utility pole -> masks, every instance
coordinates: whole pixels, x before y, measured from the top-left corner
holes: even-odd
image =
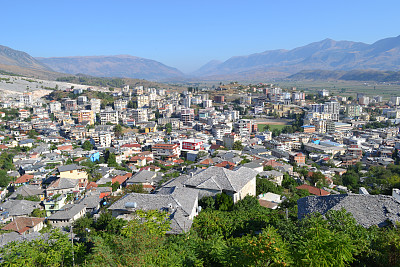
[[[71,237],[72,253],[72,266],[74,266],[74,251],[73,236],[73,226],[71,225],[70,227]]]

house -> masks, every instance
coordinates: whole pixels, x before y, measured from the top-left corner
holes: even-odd
[[[69,193],[78,192],[80,191],[79,181],[76,179],[62,178],[58,178],[58,179],[54,181],[47,187],[46,192],[47,197],[58,194],[65,194]]]
[[[62,227],[69,226],[78,219],[82,217],[86,214],[86,206],[81,204],[68,204],[64,206],[60,209],[60,210],[56,212],[49,217],[48,216],[48,221],[54,226],[58,227]]]
[[[400,222],[400,215],[398,211],[400,210],[400,202],[391,196],[383,195],[338,194],[334,195],[324,196],[310,196],[302,198],[297,201],[298,205],[298,218],[301,219],[310,214],[317,212],[323,215],[332,210],[339,210],[343,209],[352,214],[357,223],[367,228],[375,225],[379,227],[383,227],[391,224],[395,225],[397,221]]]
[[[317,188],[317,187],[305,184],[296,187],[296,189],[303,190],[307,190],[310,194],[318,196],[325,196],[330,194],[329,192],[323,189]]]
[[[49,198],[42,202],[45,208],[46,214],[46,216],[49,216],[54,213],[60,209],[66,204],[67,200],[67,195],[60,195],[57,197]]]
[[[146,194],[132,193],[123,197],[110,206],[109,209],[114,217],[119,218],[130,219],[137,218],[135,212],[138,209],[146,211],[149,210],[159,210],[168,212],[171,223],[170,225],[171,229],[166,234],[178,234],[186,232],[190,230],[194,218],[198,213],[198,195],[197,190],[189,188],[173,186],[175,187],[166,187],[154,194]]]
[[[234,203],[242,199],[247,195],[255,196],[256,188],[256,178],[257,172],[251,169],[244,167],[242,167],[234,171],[219,167],[212,166],[188,178],[188,179],[182,183],[187,187],[199,189],[199,196],[200,200],[204,196],[213,196],[219,193],[225,193],[231,196]]]
[[[154,185],[154,178],[156,178],[157,174],[156,172],[145,170],[143,170],[134,175],[126,181],[126,184],[129,185],[135,184],[150,185]]]
[[[87,176],[86,170],[83,169],[83,167],[75,164],[72,164],[68,165],[58,166],[59,176],[60,178],[75,179],[79,181],[79,187],[81,188],[85,188],[87,184],[88,174]]]
[[[9,200],[0,204],[0,208],[3,212],[7,212],[7,219],[5,220],[11,219],[17,217],[26,216],[30,216],[33,210],[39,208],[41,208],[40,203],[40,202],[24,200]]]
[[[270,170],[272,171],[264,171],[259,173],[259,174],[261,177],[265,177],[269,179],[275,183],[280,186],[282,185],[283,177],[284,177],[283,173],[280,172],[275,170]]]
[[[304,164],[305,164],[305,155],[302,153],[291,153],[289,157],[289,159],[291,163],[295,163],[299,165]]]
[[[33,179],[34,177],[34,175],[25,174],[16,179],[16,181],[14,183],[15,186],[25,185],[29,183],[29,181]]]
[[[17,217],[11,222],[2,228],[1,229],[1,230],[6,231],[12,231],[16,232],[20,234],[29,234],[33,232],[36,232],[40,231],[43,227],[45,218],[27,217]]]
[[[263,168],[262,161],[261,161],[255,160],[257,161],[254,161],[243,164],[243,167],[249,168],[254,170],[258,172],[259,173],[263,171]]]
[[[200,150],[204,150],[203,143],[203,141],[199,139],[187,139],[182,141],[182,150],[196,150],[196,151]]]
[[[39,197],[41,201],[44,199],[45,195],[45,190],[41,188],[41,186],[36,185],[32,185],[26,184],[28,185],[23,185],[19,187],[13,192],[9,198],[11,199],[15,199],[20,195],[23,197],[28,197],[35,196]]]
[[[152,149],[154,156],[159,158],[164,157],[166,158],[179,157],[181,153],[180,146],[177,144],[163,144],[159,143],[152,146]]]

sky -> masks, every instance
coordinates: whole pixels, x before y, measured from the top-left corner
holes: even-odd
[[[381,39],[400,35],[400,17],[397,13],[400,9],[400,1],[345,0],[325,1],[270,0],[254,1],[217,0],[187,1],[162,0],[158,1],[115,0],[111,1],[93,0],[14,1],[2,1],[0,11],[0,45],[23,51],[35,57],[93,56],[98,55],[119,55],[124,54],[156,60],[166,65],[178,68],[185,73],[194,71],[211,60],[225,61],[231,57],[251,54],[276,49],[291,49],[328,38],[371,43]]]

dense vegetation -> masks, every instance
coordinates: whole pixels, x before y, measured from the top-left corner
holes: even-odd
[[[232,266],[344,266],[348,265],[359,266],[398,266],[400,262],[400,230],[395,228],[380,229],[374,226],[368,229],[358,226],[352,216],[343,210],[327,213],[326,219],[319,215],[311,216],[299,222],[294,215],[286,218],[285,213],[279,210],[271,210],[260,206],[254,197],[248,197],[226,210],[208,207],[197,216],[189,233],[176,236],[165,236],[169,224],[165,213],[155,211],[139,212],[141,217],[146,219],[144,223],[134,220],[129,222],[114,218],[108,213],[103,213],[96,221],[89,217],[80,218],[74,225],[74,232],[80,240],[74,242],[73,249],[67,235],[57,230],[51,230],[49,239],[12,243],[3,248],[1,252],[6,266],[70,266],[74,263],[81,266]]]
[[[124,86],[125,84],[124,80],[119,78],[103,78],[84,76],[68,76],[70,77],[65,77],[57,78],[56,80],[61,82],[65,82],[78,84],[94,86],[109,87],[115,87],[120,88]]]

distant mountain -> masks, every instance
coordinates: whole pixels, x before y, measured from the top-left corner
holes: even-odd
[[[263,73],[277,73],[280,75],[286,74],[286,76],[305,70],[315,69],[324,70],[345,70],[364,69],[387,70],[400,70],[400,36],[380,40],[370,45],[361,42],[341,41],[336,41],[327,39],[290,50],[272,50],[245,56],[239,56],[233,57],[219,64],[205,65],[195,72],[196,75],[205,79],[211,79],[215,77],[221,78],[234,76],[238,79],[244,78],[243,73],[254,78],[265,76]]]
[[[357,81],[363,81],[386,82],[400,82],[400,71],[390,71],[368,70],[354,70],[346,71],[338,70],[334,71],[324,70],[307,70],[294,74],[286,78],[293,80],[334,80]]]
[[[185,76],[184,74],[175,68],[170,67],[153,60],[126,55],[118,55],[116,56],[93,56],[71,57],[61,57],[41,58],[37,58],[37,60],[57,71],[72,74],[82,73],[83,74],[100,77],[115,77],[132,78],[156,80]]]
[[[24,52],[12,49],[8,47],[0,45],[0,65],[15,66],[24,68],[28,68],[37,70],[48,71],[53,71],[49,67],[38,61],[28,54]]]

